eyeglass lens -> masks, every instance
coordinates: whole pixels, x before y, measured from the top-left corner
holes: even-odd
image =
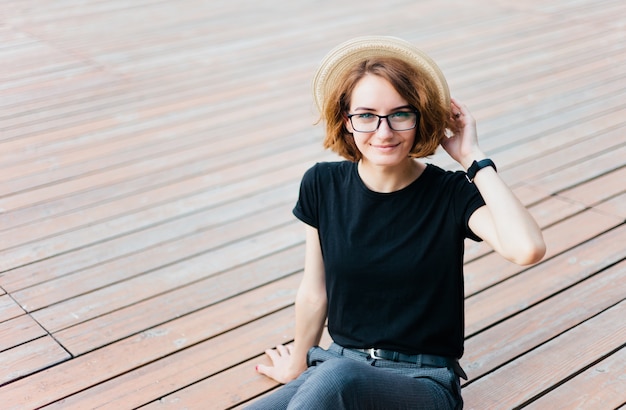
[[[390,128],[395,131],[403,131],[415,128],[417,121],[417,112],[402,111],[383,116],[370,113],[354,114],[348,115],[352,124],[353,129],[358,132],[373,132],[377,130],[382,120],[386,119]]]

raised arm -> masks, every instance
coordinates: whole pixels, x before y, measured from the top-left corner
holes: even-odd
[[[497,252],[510,261],[522,265],[531,264],[537,262],[544,256],[546,249],[541,231],[533,218],[528,211],[499,176],[493,168],[487,167],[477,172],[473,181],[485,201],[486,205],[476,210],[470,218],[469,225],[473,232],[483,239]],[[475,120],[465,106],[456,99],[452,99],[452,111],[456,126],[453,135],[441,144],[449,154],[467,170],[474,161],[479,161],[487,157],[481,150],[478,145]]]
[[[281,383],[286,383],[296,378],[307,368],[306,359],[307,352],[310,348],[319,344],[327,314],[327,301],[325,281],[325,274],[320,243],[317,229],[306,225],[306,241],[304,274],[296,296],[295,306],[296,312],[295,341],[293,345],[281,346],[266,351],[272,362],[271,366],[257,365],[257,371]]]

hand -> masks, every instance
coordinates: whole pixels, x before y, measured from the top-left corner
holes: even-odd
[[[451,111],[453,126],[451,130],[453,134],[450,138],[445,138],[441,145],[446,151],[455,161],[459,162],[464,169],[468,168],[474,160],[479,160],[486,157],[479,149],[475,120],[465,105],[455,98],[451,98]]]
[[[268,349],[265,352],[272,362],[271,366],[260,364],[256,366],[256,371],[280,383],[284,384],[297,378],[306,368],[305,362],[303,367],[294,366],[292,352],[293,346],[291,345],[280,345],[273,349]]]

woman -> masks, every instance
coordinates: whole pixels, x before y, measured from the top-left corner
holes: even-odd
[[[462,408],[459,377],[466,377],[458,362],[463,352],[463,245],[465,237],[485,241],[504,257],[521,265],[538,262],[546,252],[539,226],[498,175],[495,164],[479,149],[474,118],[460,101],[450,98],[446,80],[434,62],[411,44],[392,37],[362,37],[337,46],[323,61],[314,80],[314,96],[327,130],[324,146],[345,157],[347,161],[315,164],[303,177],[299,199],[293,213],[306,224],[306,251],[304,275],[296,299],[295,344],[266,351],[273,364],[256,366],[258,372],[287,385],[251,405],[255,408],[337,409],[342,408]],[[439,145],[468,172],[452,172],[415,160],[433,154]],[[326,319],[333,343],[327,351],[317,347]]]

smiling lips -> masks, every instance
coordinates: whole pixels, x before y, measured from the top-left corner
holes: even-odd
[[[372,147],[382,151],[390,151],[396,148],[401,144],[399,143],[395,144],[381,144],[383,145],[370,144]]]

